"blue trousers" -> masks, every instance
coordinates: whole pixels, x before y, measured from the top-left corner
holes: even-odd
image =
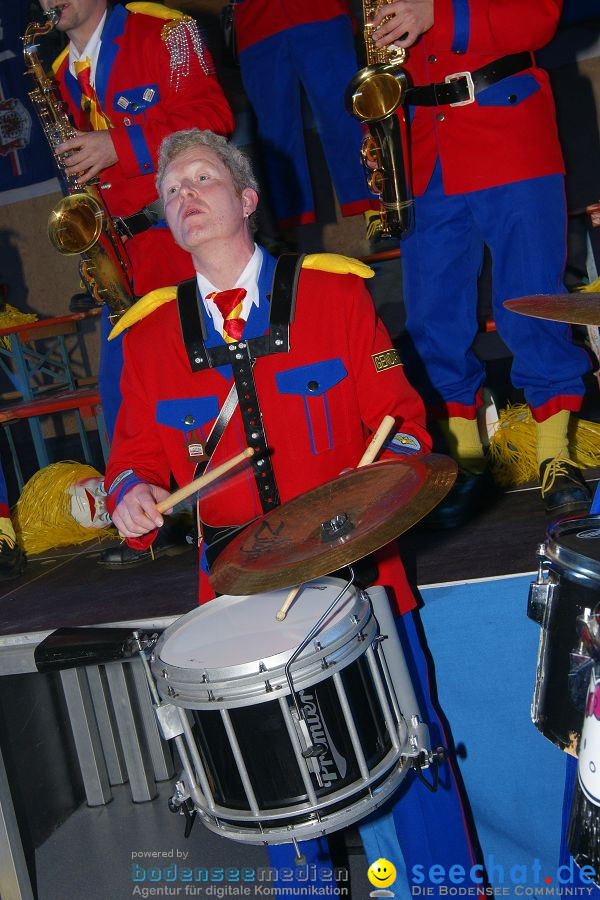
[[[296,224],[314,220],[314,202],[304,140],[301,93],[304,87],[317,126],[333,184],[343,213],[353,214],[353,210],[343,208],[366,199],[373,199],[367,187],[359,155],[362,138],[359,124],[344,108],[345,89],[358,68],[349,16],[340,16],[331,20],[300,25],[273,35],[243,50],[240,56],[241,75],[246,93],[255,112],[265,160],[265,173],[275,218],[282,224]]]
[[[559,174],[460,195],[445,195],[439,160],[425,194],[415,200],[415,231],[402,242],[403,276],[407,334],[402,353],[410,381],[418,388],[428,406],[454,404],[472,408],[485,376],[484,365],[472,349],[477,330],[477,281],[482,265],[485,244],[489,247],[492,259],[493,313],[498,332],[513,355],[512,380],[515,387],[523,389],[528,403],[534,410],[562,395],[581,397],[584,392],[582,377],[591,367],[587,353],[571,344],[569,325],[528,317],[504,309],[503,300],[539,293],[565,293],[562,280],[566,250],[566,213],[563,179]]]
[[[109,312],[107,306],[103,304],[101,318],[100,361],[99,366],[99,390],[109,443],[112,441],[117,414],[121,404],[121,398],[120,381],[123,364],[122,335],[109,342],[108,336],[112,328],[109,318]]]
[[[452,763],[447,761],[441,766],[439,787],[436,793],[430,792],[410,770],[390,803],[361,822],[358,826],[368,866],[381,857],[393,863],[398,873],[398,887],[404,872],[409,884],[413,883],[413,867],[421,866],[418,883],[421,888],[435,885],[427,878],[431,865],[442,864],[447,873],[452,865],[462,865],[467,873],[476,861],[467,823],[465,810]],[[447,744],[442,721],[431,697],[429,685],[429,664],[423,647],[417,613],[409,613],[396,620],[400,639],[423,718],[429,725],[432,748]],[[309,865],[332,867],[326,838],[299,843]],[[291,844],[268,847],[271,866],[293,868],[294,850]],[[287,882],[287,888],[295,882]],[[393,890],[399,892],[395,884]]]

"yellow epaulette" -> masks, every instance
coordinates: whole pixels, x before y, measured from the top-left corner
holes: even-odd
[[[179,10],[168,8],[161,4],[152,2],[143,2],[138,2],[126,3],[126,9],[132,13],[139,13],[148,15],[163,19],[174,19],[191,18]]]
[[[176,298],[178,288],[174,286],[157,289],[148,293],[142,297],[120,318],[111,331],[108,339],[112,340],[128,328],[149,315],[164,304]],[[369,266],[354,258],[332,253],[307,254],[302,261],[302,268],[324,271],[339,274],[353,274],[363,278],[372,278],[375,273]]]
[[[68,45],[59,55],[52,64],[52,71],[54,75],[56,75],[69,51]]]
[[[373,277],[375,274],[374,270],[360,260],[342,255],[331,253],[318,253],[305,255],[301,267],[305,268],[324,271],[339,274],[353,274],[365,279]]]
[[[170,286],[153,290],[143,296],[132,306],[127,310],[114,326],[109,335],[108,340],[114,339],[125,330],[149,315],[161,306],[177,297],[177,286]]]

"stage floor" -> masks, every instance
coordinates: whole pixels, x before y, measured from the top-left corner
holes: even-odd
[[[441,703],[448,713],[483,850],[497,862],[522,864],[536,854],[551,868],[560,833],[563,755],[538,734],[529,719],[538,628],[526,618],[528,574],[536,570],[536,546],[543,540],[547,523],[537,488],[509,491],[491,508],[465,527],[448,532],[428,532],[415,528],[400,538],[400,547],[412,583],[417,586],[423,621],[436,666],[436,679]],[[165,802],[173,787],[165,782],[156,801],[132,805],[126,786],[113,789],[114,799],[107,807],[91,808],[81,805],[34,852],[39,900],[63,900],[67,896],[96,900],[136,896],[135,866],[148,864],[137,852],[173,853],[173,860],[187,858],[195,867],[235,868],[268,866],[265,850],[233,842],[196,825],[189,840],[183,840],[183,819],[169,813]],[[92,543],[79,548],[53,552],[30,560],[25,577],[0,591],[1,640],[15,640],[66,625],[86,625],[147,619],[160,622],[183,614],[196,606],[196,557],[192,547],[175,557],[163,557],[142,567],[113,572],[96,565],[102,545]],[[366,876],[367,862],[351,828],[346,834],[352,898],[366,900],[371,888]],[[24,751],[23,733],[15,743],[28,757],[19,762],[25,769],[36,764],[36,749]],[[29,816],[44,803],[44,797],[25,798]],[[404,900],[411,895],[399,880],[394,886],[395,896]],[[538,802],[537,837],[528,812]],[[27,732],[29,715],[11,725]],[[517,896],[512,886],[505,896]]]

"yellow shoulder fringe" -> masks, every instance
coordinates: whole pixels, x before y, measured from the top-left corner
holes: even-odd
[[[154,290],[140,298],[117,322],[110,333],[109,340],[116,338],[125,330],[148,316],[162,305],[176,298],[177,289],[174,285]],[[324,271],[339,274],[353,274],[363,278],[373,277],[375,273],[369,266],[356,259],[341,255],[328,253],[306,255],[302,262],[302,268]],[[130,4],[134,5],[146,5],[144,4]]]

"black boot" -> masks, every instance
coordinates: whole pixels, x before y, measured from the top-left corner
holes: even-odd
[[[16,578],[20,576],[25,568],[26,562],[25,557],[16,541],[4,534],[0,534],[0,580],[8,580]]]
[[[444,530],[458,527],[466,523],[488,507],[493,500],[497,498],[500,492],[494,480],[490,470],[486,468],[480,473],[472,473],[459,469],[457,479],[447,495],[419,524],[423,528],[427,530]]]
[[[119,569],[141,565],[152,561],[160,556],[169,555],[177,555],[185,551],[193,542],[193,538],[188,538],[191,531],[188,519],[184,522],[181,517],[165,517],[164,524],[160,529],[150,549],[138,550],[130,547],[125,543],[102,550],[97,564],[111,568]]]
[[[543,461],[539,469],[542,499],[549,514],[556,517],[588,513],[592,498],[591,492],[581,473],[580,469],[569,460],[563,457],[555,457]]]

